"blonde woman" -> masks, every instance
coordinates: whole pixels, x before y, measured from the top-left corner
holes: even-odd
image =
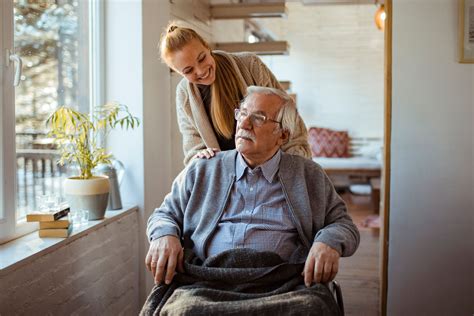
[[[168,66],[185,78],[178,84],[176,94],[176,102],[179,127],[183,137],[184,163],[188,164],[192,158],[212,158],[215,152],[234,149],[235,123],[234,112],[245,95],[246,89],[250,85],[269,87],[281,89],[281,87],[273,74],[256,55],[249,53],[228,53],[221,51],[211,50],[209,44],[198,34],[192,29],[178,26],[172,22],[161,36],[160,47],[161,58]],[[298,128],[295,134],[282,148],[286,152],[309,158],[311,154],[307,139],[307,131],[302,119],[298,116]]]

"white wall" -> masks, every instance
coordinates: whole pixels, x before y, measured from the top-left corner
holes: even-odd
[[[121,190],[123,202],[139,205],[139,253],[137,258],[140,263],[140,307],[153,285],[152,277],[145,268],[144,259],[149,246],[145,232],[146,222],[153,209],[160,205],[165,195],[170,190],[171,180],[170,168],[171,164],[171,139],[170,124],[171,120],[169,70],[159,61],[157,47],[160,34],[170,19],[169,1],[141,0],[108,0],[105,7],[106,15],[106,100],[115,100],[128,105],[133,113],[141,119],[140,128],[130,132],[117,130],[112,132],[108,140],[108,145],[116,157],[125,163],[126,173]]]
[[[457,60],[457,1],[443,0],[396,0],[393,5],[393,93],[390,220],[388,282],[388,315],[470,315],[474,312],[473,273],[474,238],[473,233],[473,138],[474,72],[473,65],[459,64]]]
[[[308,126],[320,126],[348,130],[352,136],[363,137],[383,137],[383,63],[384,37],[383,32],[377,30],[374,21],[375,5],[304,6],[299,2],[287,3],[288,19],[261,19],[279,39],[287,40],[290,45],[290,55],[286,56],[262,57],[265,62],[280,80],[290,80],[292,84],[292,92],[296,93],[298,108]]]
[[[136,315],[141,307],[138,296],[139,289],[138,274],[139,267],[138,252],[137,213],[133,212],[120,219],[98,229],[57,249],[50,253],[35,259],[1,277],[0,278],[0,315],[132,315]]]
[[[176,80],[171,79],[169,68],[159,60],[158,46],[160,35],[170,20],[187,19],[187,25],[198,29],[205,38],[210,38],[209,27],[197,18],[206,1],[197,2],[185,0],[179,1],[135,0],[108,0],[105,7],[106,15],[106,100],[115,100],[128,105],[133,113],[141,119],[140,128],[130,132],[117,130],[112,132],[108,140],[108,145],[114,155],[126,165],[126,175],[121,190],[123,202],[139,205],[139,252],[138,259],[140,263],[140,305],[144,302],[153,285],[151,274],[145,269],[144,260],[149,245],[146,236],[146,221],[155,208],[159,206],[170,189],[175,175],[183,168],[182,157],[181,135],[177,130],[174,94]],[[180,157],[175,156],[181,151]]]

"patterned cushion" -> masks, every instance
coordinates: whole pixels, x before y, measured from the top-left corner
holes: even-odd
[[[349,136],[347,131],[337,131],[325,128],[311,127],[308,132],[308,139],[312,152],[312,157],[337,157],[341,158],[346,157],[350,157],[349,150]]]

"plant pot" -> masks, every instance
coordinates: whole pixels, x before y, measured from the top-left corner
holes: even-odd
[[[89,179],[81,179],[78,177],[70,177],[64,180],[64,191],[65,197],[69,204],[71,211],[82,210],[89,210],[89,220],[95,220],[104,218],[105,212],[107,207],[109,191],[109,179],[105,176],[94,176]]]

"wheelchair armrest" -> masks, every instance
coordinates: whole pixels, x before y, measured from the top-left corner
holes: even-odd
[[[341,287],[339,283],[335,280],[334,280],[329,283],[326,284],[330,291],[334,297],[342,315],[344,315],[344,305],[343,300]]]

